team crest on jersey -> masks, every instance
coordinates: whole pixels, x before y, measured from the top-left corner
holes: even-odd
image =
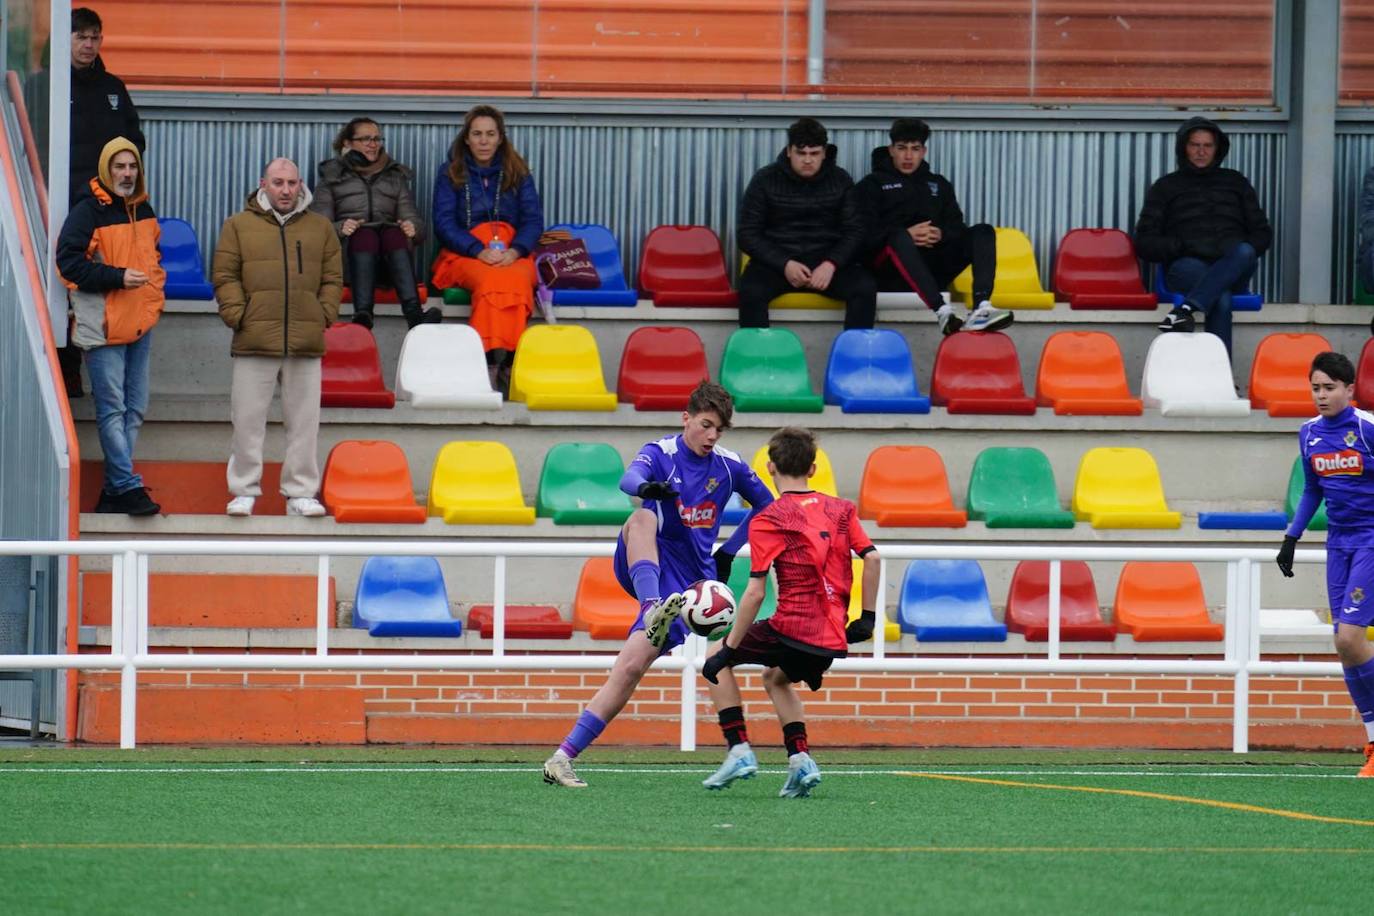
[[[938,197],[939,193],[939,184],[935,181],[928,181],[927,184],[932,197]]]
[[[719,478],[711,477],[707,479],[704,489],[708,493],[712,493],[719,483]]]
[[[1351,592],[1351,602],[1357,605],[1360,604],[1365,596],[1364,590],[1360,587],[1356,587]]]
[[[1363,457],[1360,452],[1353,449],[1348,449],[1340,452],[1316,454],[1311,456],[1311,464],[1314,472],[1320,477],[1343,476],[1359,476],[1363,474]]]
[[[1353,430],[1346,431],[1344,438],[1344,443],[1349,447],[1353,447],[1358,439],[1357,433]]]
[[[119,96],[116,94],[107,94],[107,100],[112,111],[113,110],[118,110],[119,104]]]
[[[689,528],[695,528],[708,529],[714,527],[717,506],[714,502],[707,501],[695,506],[679,504],[679,512],[682,523]]]

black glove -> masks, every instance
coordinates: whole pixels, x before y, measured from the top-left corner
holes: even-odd
[[[724,583],[729,581],[734,555],[722,550],[717,550],[714,555],[715,565],[715,577],[717,581]]]
[[[1285,536],[1283,543],[1276,557],[1276,564],[1285,577],[1290,578],[1294,577],[1293,566],[1295,549],[1298,539],[1290,536]]]
[[[736,651],[723,643],[718,651],[704,662],[702,673],[706,680],[713,684],[717,684],[720,671],[732,663]]]
[[[678,492],[674,490],[668,482],[658,481],[646,481],[640,485],[637,491],[637,496],[642,499],[651,500],[671,499],[678,496]]]
[[[874,611],[861,611],[860,616],[847,624],[845,633],[847,642],[851,644],[864,642],[870,640],[873,636],[876,616]]]

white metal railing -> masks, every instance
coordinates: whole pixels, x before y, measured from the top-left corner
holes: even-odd
[[[604,542],[507,542],[307,541],[144,540],[140,541],[0,541],[0,555],[105,555],[112,559],[111,646],[109,654],[0,655],[0,670],[80,669],[120,671],[120,746],[134,748],[137,676],[139,670],[261,669],[314,670],[609,670],[615,660],[611,653],[507,655],[505,639],[506,567],[508,558],[609,556],[614,545]],[[1230,676],[1234,681],[1232,751],[1248,752],[1250,675],[1335,676],[1342,672],[1336,662],[1264,662],[1259,652],[1260,564],[1272,561],[1273,552],[1262,548],[1188,548],[907,545],[882,544],[878,614],[871,656],[840,659],[831,668],[837,672],[1059,674],[1184,674]],[[151,556],[268,556],[318,556],[315,655],[203,653],[150,655],[148,645],[148,561]],[[1226,564],[1225,636],[1220,660],[1140,658],[1120,659],[1061,658],[1059,564],[1066,561],[1179,561]],[[331,557],[379,555],[493,558],[494,615],[491,651],[485,654],[331,655],[327,644],[334,610],[327,599]],[[888,656],[885,651],[885,593],[890,561],[914,559],[1049,560],[1049,631],[1046,658]],[[705,641],[693,636],[684,647],[654,662],[657,669],[681,672],[681,748],[695,750],[696,675],[704,658]],[[1324,550],[1303,550],[1296,553],[1297,563],[1322,563]]]

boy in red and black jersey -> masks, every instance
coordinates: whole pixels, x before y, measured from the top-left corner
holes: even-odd
[[[878,553],[860,525],[854,503],[810,490],[809,479],[815,472],[816,441],[811,431],[790,427],[781,429],[769,440],[769,469],[780,496],[755,516],[750,529],[751,579],[741,599],[735,624],[720,650],[705,662],[702,674],[713,684],[722,668],[749,663],[766,666],[763,682],[782,724],[789,761],[788,778],[779,794],[783,797],[806,797],[822,777],[809,753],[801,701],[792,685],[803,681],[815,692],[834,659],[846,656],[848,644],[871,639],[876,615],[870,608],[846,626],[852,579],[851,553],[863,557],[862,597],[869,607],[876,596],[879,573]],[[768,621],[754,622],[765,593],[765,578],[771,566],[777,572],[778,608]]]

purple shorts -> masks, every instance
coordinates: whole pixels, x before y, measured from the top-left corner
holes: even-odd
[[[659,545],[660,585],[662,596],[682,591],[703,577],[698,570],[686,570],[687,565],[660,540]],[[629,573],[629,566],[624,541],[622,537],[618,541],[613,560],[613,568],[618,581],[627,594],[636,597]],[[684,643],[690,631],[685,621],[679,617],[671,626],[660,655],[664,654]],[[627,634],[644,629],[643,608]]]
[[[1327,585],[1333,625],[1340,623],[1363,627],[1367,627],[1374,623],[1374,548],[1337,548],[1327,547]]]

